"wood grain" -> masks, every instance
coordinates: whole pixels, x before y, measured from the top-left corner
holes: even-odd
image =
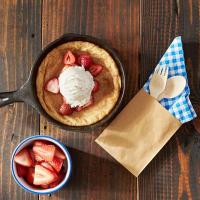
[[[46,45],[63,34],[70,32],[88,34],[104,39],[119,52],[125,65],[127,73],[127,91],[124,106],[144,83],[164,52],[175,36],[182,35],[184,44],[185,57],[191,90],[191,98],[198,116],[194,121],[183,125],[153,160],[139,177],[139,200],[173,200],[200,199],[200,116],[200,43],[200,2],[196,0],[101,0],[31,0],[27,1],[21,0],[1,0],[0,7],[0,91],[11,91],[20,87],[27,79],[30,69],[40,50]],[[38,133],[55,137],[64,143],[69,149],[72,156],[74,169],[71,181],[64,189],[50,196],[39,196],[41,200],[53,199],[92,200],[125,200],[136,199],[137,192],[136,179],[97,145],[93,141],[101,133],[102,128],[85,133],[68,132],[55,127],[37,114],[33,109],[22,103],[10,105],[0,109],[0,130],[2,137],[0,141],[0,200],[38,199],[38,196],[24,191],[14,182],[9,169],[11,153],[16,145],[24,138]]]
[[[135,94],[138,89],[138,79],[139,57],[138,53],[139,47],[139,1],[135,0],[132,1],[128,0],[124,1],[116,0],[66,0],[68,1],[60,0],[56,1],[50,0],[43,0],[43,6],[42,29],[42,46],[44,46],[61,35],[70,32],[88,34],[107,40],[112,47],[118,50],[125,64],[128,75],[127,83],[129,93],[126,94],[126,99],[125,104]],[[50,199],[63,199],[82,200],[107,200],[118,199],[128,200],[136,198],[136,179],[126,170],[122,167],[93,141],[100,133],[103,129],[96,130],[86,133],[80,133],[68,132],[57,128],[48,123],[43,117],[40,121],[41,134],[47,134],[59,139],[69,147],[72,154],[74,168],[74,172],[70,184],[63,190],[52,195]],[[45,196],[39,196],[41,200],[49,199]]]
[[[0,82],[0,91],[11,91],[20,87],[27,79],[33,62],[37,55],[37,52],[40,51],[41,43],[40,45],[41,38],[40,29],[41,31],[40,18],[40,1],[36,1],[32,0],[28,1],[11,1],[3,0],[0,4]],[[0,131],[1,135],[0,146],[0,200],[9,199],[20,199],[29,200],[38,199],[37,195],[31,195],[20,188],[14,181],[11,175],[10,166],[10,159],[13,150],[20,141],[26,137],[32,135],[37,134],[39,130],[39,116],[33,109],[26,105],[21,103],[13,104],[0,109]]]
[[[175,36],[181,35],[184,43],[184,47],[187,70],[189,78],[189,82],[191,89],[191,98],[194,105],[199,114],[200,100],[199,88],[200,86],[200,71],[199,48],[199,41],[200,37],[199,26],[199,7],[200,2],[196,0],[192,1],[188,0],[180,1],[176,1],[154,0],[156,1],[141,0],[141,87],[150,73]],[[199,180],[200,176],[200,165],[199,148],[200,144],[199,125],[199,117],[192,123],[188,123],[183,126],[168,143],[144,171],[139,178],[140,199],[144,200],[165,199],[200,199],[200,184]]]

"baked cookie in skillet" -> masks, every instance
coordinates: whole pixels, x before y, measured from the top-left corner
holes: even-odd
[[[71,126],[84,126],[93,124],[99,121],[109,114],[118,100],[121,88],[121,78],[119,74],[118,68],[115,62],[108,52],[93,43],[81,41],[72,41],[61,45],[49,52],[42,62],[38,70],[36,82],[37,95],[42,106],[47,113],[56,120],[64,124]]]

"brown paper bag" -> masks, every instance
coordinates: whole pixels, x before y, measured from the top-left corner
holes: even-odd
[[[137,177],[141,172],[153,158],[161,149],[181,125],[181,122],[179,121],[173,116],[158,102],[152,97],[148,94],[142,89],[137,94],[128,104],[122,111],[103,132],[95,141],[102,147],[112,156],[133,174]]]

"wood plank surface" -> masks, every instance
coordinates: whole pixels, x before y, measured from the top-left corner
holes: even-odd
[[[138,79],[139,57],[138,53],[139,47],[139,0],[108,0],[66,0],[68,1],[60,0],[56,1],[50,0],[43,0],[42,31],[42,47],[57,38],[62,34],[72,32],[92,35],[105,40],[114,48],[118,50],[125,64],[126,69],[128,73],[127,85],[129,93],[126,94],[126,99],[125,104],[135,94],[138,89]],[[68,132],[57,128],[49,123],[42,117],[40,121],[41,134],[47,134],[59,139],[68,146],[71,150],[74,168],[74,172],[70,183],[66,188],[52,195],[50,199],[87,200],[125,200],[136,199],[136,179],[126,170],[122,167],[94,142],[95,138],[101,133],[101,129],[86,133]],[[48,196],[40,196],[40,200],[47,200]]]
[[[181,35],[183,40],[187,70],[189,78],[189,82],[191,89],[191,99],[199,115],[200,113],[200,57],[199,50],[200,52],[199,42],[200,38],[199,23],[200,15],[199,10],[200,2],[197,0],[171,1],[159,0],[152,1],[146,0],[141,0],[141,83],[141,87],[164,52],[175,36]],[[196,200],[200,199],[200,155],[199,157],[200,149],[200,120],[198,117],[193,123],[191,122],[183,126],[168,143],[144,171],[139,178],[139,196],[141,200],[170,199],[188,200],[192,199]]]
[[[21,1],[11,0],[13,1],[2,0],[0,4],[0,82],[0,92],[11,91],[15,90],[21,86],[27,79],[34,60],[37,56],[37,54],[41,47],[41,13],[40,11],[41,5],[39,0]],[[39,115],[30,107],[22,103],[17,103],[1,108],[0,111],[0,132],[1,136],[0,145],[0,199],[3,200],[15,199],[20,200],[31,200],[38,199],[38,195],[33,195],[21,189],[15,182],[11,175],[10,164],[10,160],[12,152],[16,146],[20,141],[28,136],[36,134],[39,132]]]
[[[119,164],[94,142],[95,138],[102,132],[102,128],[85,133],[64,131],[49,123],[45,118],[41,117],[30,107],[22,103],[15,103],[0,109],[0,132],[2,136],[0,143],[0,200],[21,200],[38,199],[45,200],[49,199],[88,200],[130,200],[134,199],[147,200],[200,200],[200,117],[189,123],[183,125],[147,167],[139,177],[139,198],[137,198],[137,189],[136,178]],[[164,52],[175,36],[181,35],[184,43],[185,56],[191,91],[191,99],[199,116],[200,116],[200,33],[200,0],[194,0],[83,0],[3,0],[0,3],[0,92],[16,90],[26,81],[33,63],[41,49],[49,43],[63,34],[71,32],[93,35],[106,41],[119,52],[124,63],[127,73],[127,90],[124,105],[132,98],[144,83]],[[72,156],[74,169],[71,181],[64,189],[51,195],[33,195],[22,190],[14,181],[9,170],[11,154],[16,145],[24,138],[38,133],[48,135],[58,139],[68,146]]]

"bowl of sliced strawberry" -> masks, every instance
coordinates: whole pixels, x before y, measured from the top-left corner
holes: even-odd
[[[20,142],[20,143],[15,149],[12,156],[11,161],[11,167],[12,175],[17,184],[22,188],[32,193],[37,194],[50,194],[55,192],[61,189],[68,181],[71,175],[72,168],[72,164],[71,157],[66,147],[60,142],[52,137],[38,135],[29,137]]]

